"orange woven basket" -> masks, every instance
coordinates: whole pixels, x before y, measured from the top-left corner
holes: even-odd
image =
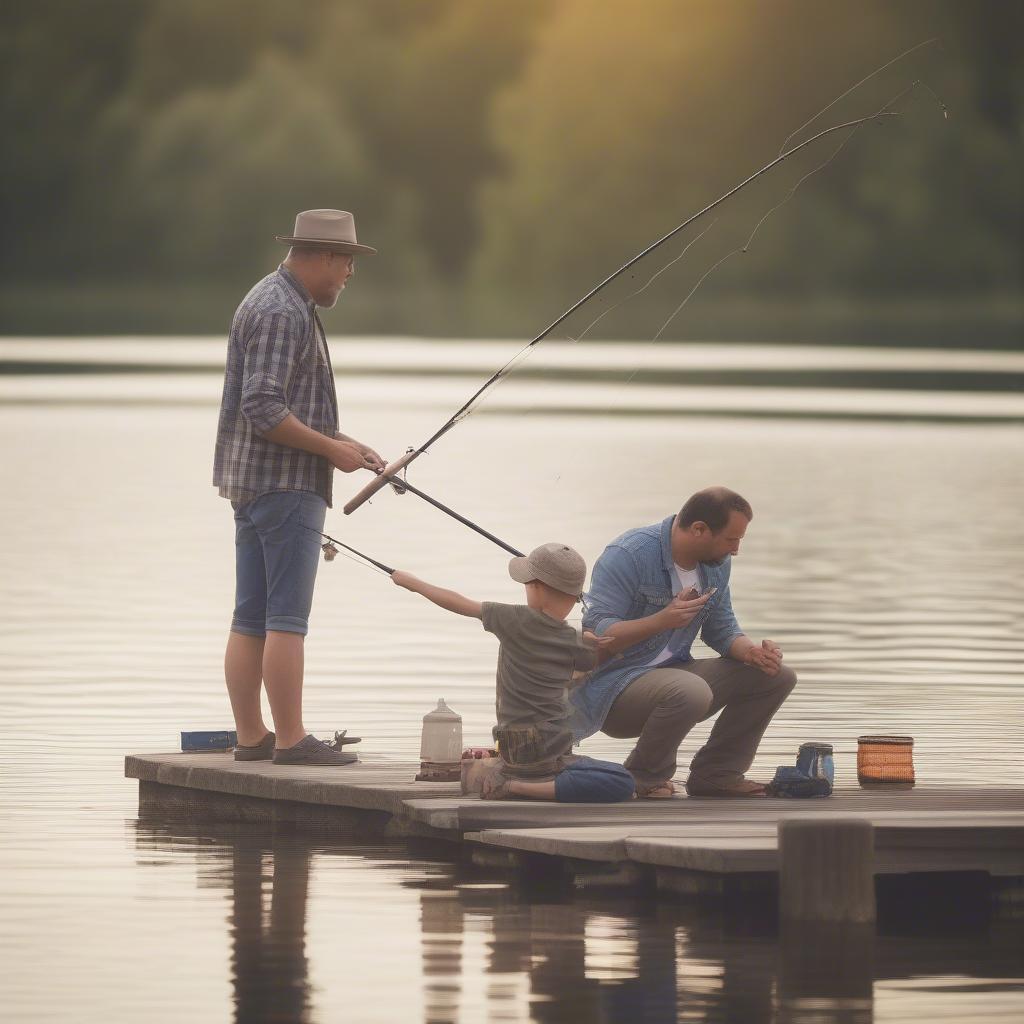
[[[913,784],[915,780],[913,761],[913,739],[909,736],[885,735],[867,735],[858,738],[857,768],[859,782],[864,785],[892,783]]]

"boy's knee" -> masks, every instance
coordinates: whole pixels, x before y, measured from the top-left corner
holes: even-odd
[[[562,772],[555,777],[555,799],[560,802],[583,803],[614,803],[632,799],[635,792],[635,782],[630,772],[621,765],[587,759],[584,763],[577,762],[577,766]]]
[[[628,770],[622,767],[620,771],[615,774],[615,786],[611,787],[614,794],[614,802],[626,801],[631,799],[635,796],[636,790],[636,783],[634,778]]]
[[[597,801],[610,803],[631,800],[635,794],[636,788],[635,779],[626,768],[617,764],[608,764],[602,774],[600,784],[597,788]]]

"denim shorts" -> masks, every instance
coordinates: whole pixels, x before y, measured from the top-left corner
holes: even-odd
[[[241,634],[263,637],[268,629],[306,635],[315,579],[321,553],[322,531],[326,513],[326,501],[316,493],[305,491],[278,491],[265,494],[245,503],[232,502],[235,522],[236,578],[235,607],[230,630]]]

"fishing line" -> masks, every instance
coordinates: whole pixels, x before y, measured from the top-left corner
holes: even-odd
[[[792,187],[782,200],[766,212],[757,223],[747,241],[742,248],[743,253],[747,251],[761,225],[774,213],[791,199],[806,180],[832,163],[857,132],[861,126],[857,125],[850,132],[843,140],[829,158],[800,178]],[[876,112],[880,114],[886,112],[891,107],[919,87],[923,88],[931,94],[943,110],[944,119],[948,118],[948,108],[928,85],[920,80],[916,80],[899,92]],[[896,111],[898,115],[903,111]],[[918,44],[922,46],[927,44]]]
[[[862,125],[858,124],[852,127],[847,135],[826,160],[806,173],[793,185],[782,199],[763,214],[756,223],[745,242],[719,259],[704,272],[689,292],[652,337],[653,342],[659,340],[666,329],[685,307],[706,279],[735,254],[748,252],[760,228],[775,212],[792,199],[799,188],[811,177],[828,167],[838,156]],[[576,342],[582,339],[597,322],[647,289],[654,281],[683,257],[693,243],[714,225],[715,221],[687,245],[679,255],[658,271],[639,289],[608,308],[577,336],[567,339]],[[935,40],[929,40],[912,48],[863,79],[829,104],[787,137],[787,142],[847,95],[896,61]],[[943,110],[943,117],[948,120],[948,108],[929,85],[916,79],[911,85],[901,91],[878,110],[877,115],[885,112],[906,95],[919,87],[928,91]],[[641,368],[639,364],[626,379],[625,384],[631,383]]]
[[[653,336],[651,340],[658,341],[669,325],[679,314],[707,278],[730,258],[740,252],[746,253],[761,225],[777,210],[789,200],[804,181],[826,167],[833,161],[861,125],[856,125],[827,160],[803,176],[790,190],[786,197],[766,212],[757,222],[753,230],[744,244],[732,250],[711,265],[709,269],[702,274],[690,291]],[[685,256],[691,246],[712,228],[718,221],[716,220],[691,240],[675,258],[657,271],[652,276],[641,288],[626,296],[603,312],[578,335],[567,340],[578,342],[602,319],[646,290],[658,278]],[[641,366],[637,366],[624,383],[630,383],[639,371]]]
[[[583,339],[590,330],[607,315],[643,292],[659,277],[681,260],[696,242],[715,226],[718,221],[714,220],[691,240],[676,257],[659,270],[640,288],[603,312],[575,337],[567,339],[575,343]]]
[[[853,126],[828,158],[798,179],[781,200],[764,213],[756,223],[745,243],[729,252],[704,273],[690,292],[662,325],[652,340],[658,340],[669,325],[685,307],[704,280],[735,254],[747,253],[762,225],[778,210],[792,199],[800,187],[810,178],[826,168],[834,161],[862,126],[863,122]],[[943,110],[944,119],[948,119],[948,109],[931,88],[919,80],[915,80],[876,111],[875,116],[888,112],[891,107],[919,87],[926,89],[932,95]],[[795,135],[839,100],[835,100],[789,137]],[[874,72],[842,95],[846,95],[878,73]],[[905,52],[904,56],[927,44],[923,43]],[[902,115],[902,111],[894,111],[894,115]],[[899,59],[895,58],[880,70]]]
[[[899,61],[922,48],[940,42],[937,36],[915,45],[892,59],[850,87],[824,107],[798,128],[791,133],[783,142],[779,152],[781,154],[792,139],[815,121],[823,114],[867,82]],[[946,107],[942,104],[944,111]]]
[[[828,166],[837,156],[861,125],[856,125],[827,160],[801,177],[782,200],[766,212],[758,221],[744,244],[731,251],[714,263],[698,280],[691,290],[654,335],[652,340],[658,340],[671,322],[675,319],[706,279],[732,256],[740,252],[746,253],[761,226],[774,212],[791,199],[797,190],[807,179]],[[719,222],[715,220],[689,242],[677,256],[656,272],[643,286],[604,311],[577,336],[567,339],[577,343],[603,318],[643,292],[659,277],[682,259],[693,244]],[[640,370],[638,365],[623,383],[629,384]]]
[[[698,280],[691,290],[654,335],[652,340],[658,341],[666,329],[685,307],[706,279],[735,254],[747,253],[759,229],[779,208],[787,203],[806,180],[825,168],[834,160],[861,126],[857,124],[825,161],[799,179],[782,200],[772,207],[758,220],[745,243],[729,252],[713,264]]]
[[[336,555],[340,554],[350,560],[367,568],[371,568],[389,576],[393,574],[395,570],[350,546],[322,532],[301,524],[306,529],[326,539],[330,543],[322,545],[326,561],[331,561]],[[336,549],[341,548],[357,556],[360,561]],[[334,552],[330,551],[329,544],[336,546]]]
[[[713,264],[698,280],[691,290],[653,336],[651,340],[658,341],[669,325],[685,307],[704,281],[730,258],[738,253],[747,253],[760,228],[775,212],[792,199],[799,188],[811,177],[828,167],[838,156],[863,124],[856,124],[826,160],[806,173],[793,185],[782,199],[764,213],[756,223],[745,243],[728,253]],[[653,282],[682,258],[693,243],[718,222],[714,220],[711,225],[703,231],[684,248],[680,254],[659,270],[640,288],[605,310],[578,335],[567,339],[577,343],[603,318],[646,290]],[[897,61],[923,47],[938,40],[933,39],[923,42],[899,55],[848,89],[788,136],[780,152],[784,151],[787,143],[842,99]],[[909,85],[876,111],[876,115],[881,115],[906,95],[919,87],[929,92],[942,109],[944,118],[948,120],[948,109],[932,88],[919,79]],[[638,365],[624,383],[630,383],[639,371]]]

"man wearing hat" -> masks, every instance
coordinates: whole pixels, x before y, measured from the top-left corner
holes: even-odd
[[[376,253],[375,249],[357,242],[353,214],[336,210],[308,210],[297,215],[293,235],[275,236],[290,249],[282,265],[251,288],[234,315],[230,331],[212,481],[235,511],[236,597],[225,657],[225,677],[237,731],[236,760],[271,760],[280,764],[348,764],[356,756],[328,747],[305,731],[302,715],[304,645],[327,507],[332,506],[332,472],[381,471],[385,463],[373,449],[339,432],[337,399],[329,350],[317,307],[332,308],[354,272],[355,255]],[[261,685],[266,686],[275,731],[267,729],[261,713]]]

